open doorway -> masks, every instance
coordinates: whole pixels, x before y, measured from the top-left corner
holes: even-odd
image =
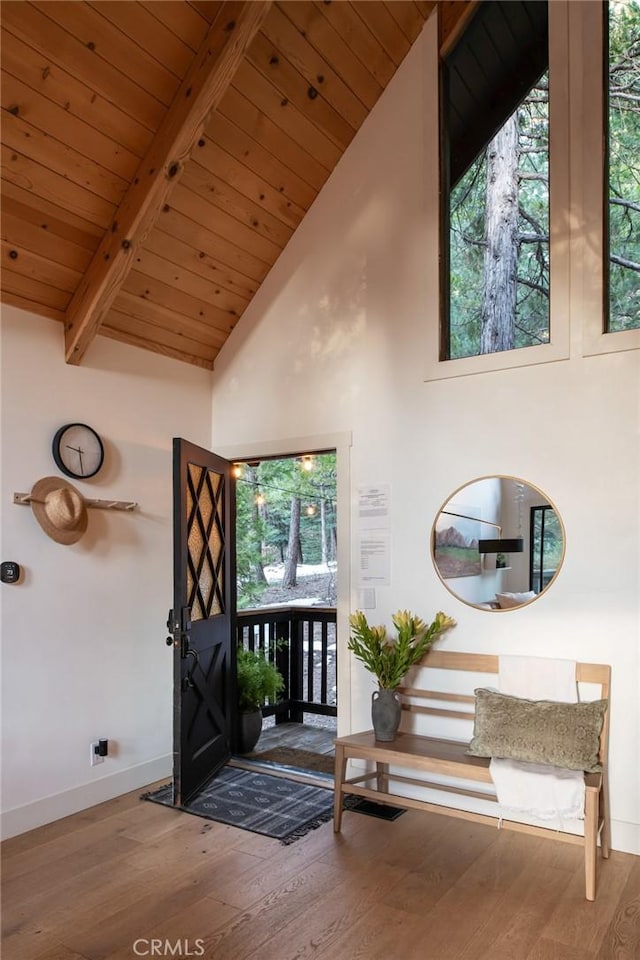
[[[330,777],[333,769],[333,739],[336,735],[337,689],[336,603],[337,599],[337,477],[335,449],[288,456],[234,461],[236,490],[237,638],[239,646],[276,666],[282,678],[282,691],[262,706],[262,731],[254,746],[249,739],[234,762],[249,766],[316,777]]]

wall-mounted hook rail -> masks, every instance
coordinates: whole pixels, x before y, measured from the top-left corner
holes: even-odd
[[[116,500],[96,499],[83,498],[85,505],[90,508],[126,511],[130,512],[136,510],[138,506],[138,502]],[[23,505],[29,505],[32,499],[31,494],[27,493],[14,492],[13,499],[14,504]]]

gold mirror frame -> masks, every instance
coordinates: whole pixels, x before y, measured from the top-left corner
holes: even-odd
[[[554,503],[543,490],[530,482],[511,475],[485,475],[462,484],[444,501],[437,513],[431,529],[431,557],[437,576],[452,596],[474,609],[502,613],[527,606],[543,595],[556,580],[564,561],[566,549],[566,533],[562,519]],[[530,511],[532,507],[546,507],[553,510],[562,542],[558,545],[559,555],[554,571],[542,588],[530,598],[510,601],[509,607],[497,606],[497,595],[529,593],[530,539]],[[508,566],[496,566],[497,552],[481,554],[477,546],[479,540],[512,540],[518,536],[523,538],[523,552],[510,553]]]

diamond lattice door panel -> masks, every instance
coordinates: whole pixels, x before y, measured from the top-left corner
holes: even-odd
[[[174,605],[173,610],[174,642],[174,803],[183,803],[214,775],[230,756],[231,734],[234,727],[234,699],[231,695],[233,656],[231,640],[233,593],[233,538],[230,463],[214,454],[177,438],[174,442]]]
[[[187,594],[192,620],[204,619],[224,612],[225,533],[224,528],[225,484],[223,475],[189,462],[187,481],[187,535],[188,551],[187,574]]]

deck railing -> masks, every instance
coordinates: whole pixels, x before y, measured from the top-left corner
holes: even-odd
[[[302,607],[290,606],[239,611],[237,615],[237,642],[252,651],[263,650],[267,659],[276,664],[286,683],[280,700],[263,708],[263,716],[275,715],[276,723],[289,722],[303,722],[304,713],[337,717],[336,632],[336,609],[332,607]]]

